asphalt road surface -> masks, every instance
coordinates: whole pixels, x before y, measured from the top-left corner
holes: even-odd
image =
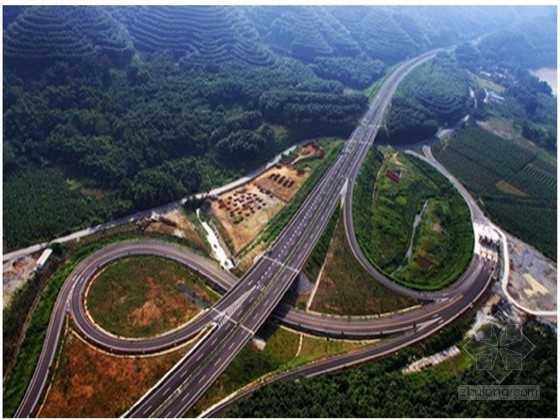
[[[492,268],[476,256],[456,287],[429,299],[434,301],[420,308],[390,316],[350,322],[341,318],[310,315],[282,306],[276,308],[302,267],[339,202],[342,194],[346,194],[346,203],[361,164],[376,135],[385,110],[398,84],[411,69],[434,56],[431,52],[405,63],[389,76],[379,91],[370,108],[346,144],[343,151],[263,257],[237,282],[210,262],[174,246],[153,241],[126,242],[101,250],[80,263],[65,282],[56,302],[38,364],[29,387],[15,416],[24,417],[32,415],[44,389],[67,311],[71,313],[81,334],[90,342],[109,351],[130,354],[140,354],[160,351],[187,340],[209,324],[213,326],[196,348],[178,364],[126,414],[131,417],[146,417],[151,416],[178,417],[194,404],[273,312],[288,325],[324,335],[364,338],[409,330],[415,331],[398,339],[399,346],[423,338],[425,333],[445,324],[466,308],[485,288]],[[174,332],[150,339],[131,340],[113,336],[99,329],[88,316],[83,305],[83,294],[92,276],[105,264],[131,254],[159,255],[177,260],[195,269],[212,280],[218,290],[228,291],[221,300],[190,324]]]

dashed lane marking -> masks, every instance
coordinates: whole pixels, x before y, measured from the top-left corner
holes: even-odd
[[[296,273],[299,273],[300,270],[298,270],[277,260],[275,259],[273,259],[267,256],[264,256],[264,258],[281,266]]]

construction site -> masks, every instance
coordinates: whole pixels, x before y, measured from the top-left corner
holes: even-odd
[[[316,145],[312,143],[300,148],[290,162],[284,163],[278,163],[246,183],[233,189],[211,198],[210,213],[226,243],[230,246],[230,250],[233,254],[237,254],[246,246],[252,242],[273,217],[290,202],[311,173],[311,169],[296,163],[312,158],[323,158],[323,150]]]

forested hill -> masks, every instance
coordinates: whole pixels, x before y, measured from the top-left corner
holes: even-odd
[[[534,7],[529,14],[516,7],[486,9],[484,13],[478,8],[346,7],[131,7],[19,7],[4,6],[3,11],[4,60],[3,97],[4,241],[10,250],[124,214],[166,202],[215,186],[253,169],[298,139],[320,136],[348,136],[367,106],[364,90],[380,79],[391,65],[432,48],[464,41],[496,29],[508,22],[523,22],[548,10]]]
[[[520,29],[536,24],[530,20],[547,14],[546,7],[367,7],[363,6],[301,7],[297,6],[257,7],[190,6],[186,7],[145,6],[105,7],[34,7],[8,6],[3,8],[6,65],[13,65],[22,60],[32,60],[36,66],[41,56],[46,65],[54,59],[74,60],[92,56],[99,58],[105,54],[110,58],[131,59],[131,40],[135,52],[146,53],[170,51],[174,58],[190,65],[205,64],[214,66],[222,63],[267,66],[277,63],[277,56],[292,57],[307,63],[328,67],[324,62],[325,58],[343,57],[378,60],[386,64],[391,64],[431,48],[454,44],[517,23]],[[346,67],[341,59],[340,66]]]
[[[9,25],[4,33],[4,58],[7,65],[24,65],[45,66],[59,60],[75,62],[88,58],[94,58],[98,60],[110,60],[113,64],[120,65],[128,63],[134,52],[130,36],[125,28],[103,9],[96,7],[31,7],[26,9]]]

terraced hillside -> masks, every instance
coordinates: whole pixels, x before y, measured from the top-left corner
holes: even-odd
[[[496,56],[500,56],[503,61],[507,61],[513,63],[520,63],[529,68],[537,68],[543,66],[548,66],[555,67],[557,61],[556,52],[557,35],[556,18],[552,13],[544,18],[539,17],[516,26],[510,27],[505,31],[492,34],[481,41],[480,49],[486,58],[490,59]],[[512,44],[516,46],[514,49],[510,48]]]
[[[386,12],[374,10],[368,13],[357,21],[353,22],[351,32],[358,41],[360,46],[364,52],[373,58],[378,59],[386,63],[391,64],[416,54],[420,51],[420,47],[410,38],[406,32],[393,17],[392,15]]]
[[[62,60],[74,62],[85,58],[98,59],[110,59],[114,64],[121,65],[128,63],[134,52],[130,38],[125,28],[103,9],[96,7],[28,7],[8,27],[4,33],[4,54],[5,62],[10,64],[35,63],[48,63],[58,60]]]
[[[357,56],[360,52],[359,47],[346,28],[333,16],[323,8],[315,7],[298,7],[290,6],[286,7],[265,8],[267,7],[246,8],[247,14],[261,35],[264,41],[280,54],[288,55],[306,62],[312,62],[316,57],[335,56]]]
[[[478,8],[374,7],[208,7],[117,6],[113,7],[18,7],[4,6],[4,115],[3,172],[6,183],[4,190],[11,194],[4,235],[7,249],[13,249],[175,199],[219,185],[243,175],[298,140],[311,137],[332,136],[347,137],[367,106],[366,92],[386,73],[388,65],[424,50],[476,37],[500,24],[525,17],[522,8],[485,9],[486,17]],[[409,141],[425,137],[460,113],[466,91],[456,80],[462,73],[452,66],[426,68],[413,82],[409,90],[392,104],[397,119],[389,119],[388,134]],[[57,178],[38,194],[28,194],[38,188],[33,181]],[[76,210],[72,217],[60,217],[59,207]],[[56,215],[53,223],[42,222],[46,209]],[[549,115],[541,105],[526,116]],[[528,127],[538,134],[538,125]]]
[[[180,58],[188,64],[217,64],[230,63],[266,66],[275,63],[275,57],[262,42],[251,24],[239,8],[207,6],[193,7],[148,7],[120,8],[115,10],[116,16],[128,27],[135,46],[140,51],[149,53],[170,50],[175,58]]]
[[[465,114],[469,104],[468,77],[466,71],[462,69],[451,55],[439,54],[436,58],[413,71],[403,82],[398,91],[387,119],[387,134],[391,142],[402,143],[411,143],[425,139],[437,131],[438,126],[453,124]]]

